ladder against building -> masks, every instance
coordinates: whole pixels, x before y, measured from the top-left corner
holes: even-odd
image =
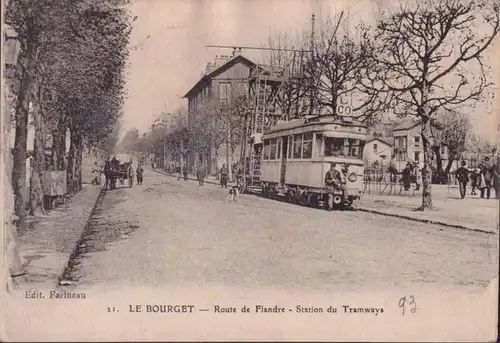
[[[283,79],[279,77],[280,71],[277,72],[268,66],[257,65],[252,71],[249,80],[249,97],[254,100],[250,132],[251,132],[251,137],[249,181],[247,185],[247,190],[254,192],[260,192],[260,164],[262,156],[262,137],[272,125],[274,125],[281,116],[276,114],[276,109],[279,108],[278,99],[278,94],[283,84]]]

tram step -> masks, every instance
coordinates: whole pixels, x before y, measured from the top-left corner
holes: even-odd
[[[262,192],[261,187],[249,186],[247,186],[247,192],[252,193],[256,193],[260,194]]]

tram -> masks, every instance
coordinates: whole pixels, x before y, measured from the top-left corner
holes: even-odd
[[[325,174],[330,168],[331,163],[335,163],[335,168],[343,175],[344,183],[344,188],[334,191],[333,203],[336,208],[348,207],[361,196],[363,183],[364,163],[362,157],[364,145],[367,139],[367,129],[365,125],[351,117],[343,116],[315,116],[277,124],[273,126],[262,136],[263,146],[260,164],[260,182],[262,194],[267,197],[286,197],[288,201],[305,205],[322,207],[327,203],[328,195],[325,186]]]

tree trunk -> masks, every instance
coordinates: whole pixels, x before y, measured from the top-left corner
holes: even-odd
[[[180,146],[180,164],[181,172],[183,171],[184,165],[185,154],[184,151],[184,143],[181,137]]]
[[[215,156],[214,155],[215,161],[215,165],[216,171],[215,169],[216,176],[216,180],[219,180],[220,178],[220,172],[219,174],[220,169],[218,163],[218,147],[214,146]]]
[[[31,94],[32,78],[31,74],[33,71],[29,70],[24,72],[21,79],[17,96],[17,100],[15,110],[15,116],[16,120],[15,127],[15,140],[13,152],[12,184],[14,193],[14,209],[15,213],[19,218],[20,224],[22,225],[26,215],[25,204],[26,206],[26,179],[27,139],[28,130],[29,108]]]
[[[450,171],[454,161],[454,159],[450,157],[447,163],[447,167],[446,165],[444,172],[445,175],[449,175]]]
[[[436,173],[437,171],[436,179],[439,184],[441,184],[445,182],[445,178],[444,177],[445,173],[443,171],[442,157],[441,154],[440,146],[432,145],[431,149],[433,152],[436,159]]]
[[[226,165],[228,172],[228,180],[232,180],[231,166],[230,164],[229,147],[229,143],[227,139],[226,138],[225,147],[226,152],[225,150]]]
[[[75,192],[75,173],[76,169],[75,169],[77,150],[77,145],[78,143],[76,138],[76,134],[72,131],[70,135],[70,146],[68,158],[66,172],[67,170],[67,190],[69,194]]]
[[[432,209],[433,206],[432,201],[431,191],[432,181],[432,170],[430,165],[432,153],[431,143],[429,139],[430,135],[430,122],[428,117],[423,116],[421,121],[422,125],[421,133],[423,146],[423,167],[421,171],[422,179],[422,205],[418,210]]]
[[[83,144],[83,140],[80,134],[76,134],[76,145],[75,168],[75,172],[73,176],[74,178],[74,185],[73,187],[74,191],[79,191],[81,190],[83,186],[82,173],[82,165],[84,148]]]
[[[1,152],[2,168],[0,168],[0,174],[4,182],[3,186],[4,194],[3,200],[0,206],[3,207],[3,221],[5,233],[5,244],[6,252],[5,256],[8,263],[8,269],[9,273],[5,279],[7,281],[8,291],[12,290],[12,280],[11,276],[15,276],[23,272],[20,254],[16,244],[16,229],[12,221],[14,213],[14,196],[11,182],[12,176],[12,164],[11,139],[11,103],[7,99],[9,92],[8,86],[6,86],[5,92],[4,105],[2,109],[4,118],[2,123],[0,139],[2,140],[0,147],[2,148]]]
[[[60,118],[57,125],[56,129],[52,133],[52,165],[54,170],[65,170],[67,163],[65,153],[66,155],[66,127],[67,129],[65,118]]]
[[[45,133],[43,120],[41,111],[40,102],[36,101],[34,104],[33,112],[35,129],[34,140],[34,155],[32,161],[32,170],[30,184],[30,215],[34,215],[38,205],[43,206],[43,194],[42,183],[45,158]]]

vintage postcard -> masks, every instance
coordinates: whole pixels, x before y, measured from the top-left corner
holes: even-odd
[[[1,339],[7,341],[451,341],[492,342],[498,339],[498,311],[500,160],[499,152],[500,0],[6,0],[2,8],[2,56],[1,175],[2,253]]]

